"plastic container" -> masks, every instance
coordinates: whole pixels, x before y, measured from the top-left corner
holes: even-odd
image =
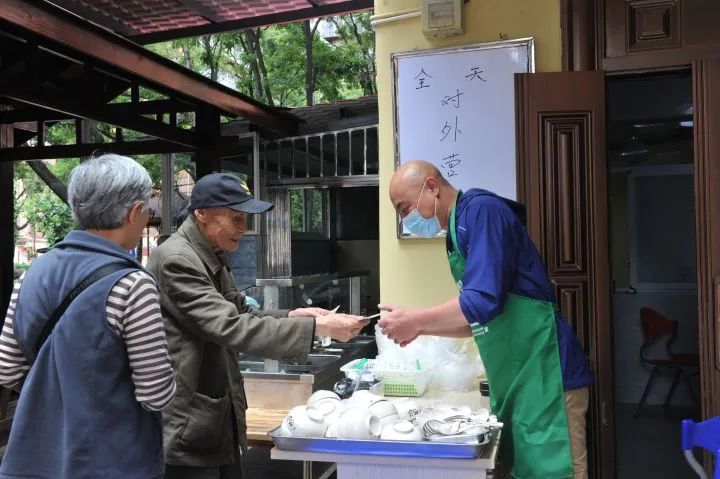
[[[375,376],[383,382],[384,394],[388,396],[417,397],[423,395],[431,379],[431,369],[428,364],[418,359],[414,360],[384,360],[380,359],[375,362],[373,371]]]
[[[362,374],[362,382],[372,382],[375,378],[374,371],[375,359],[367,359],[363,358],[354,360],[344,365],[340,369],[345,375],[347,377],[353,380],[357,380],[360,374]]]
[[[431,379],[431,365],[421,360],[389,360],[357,359],[341,367],[340,370],[349,378],[356,380],[361,373],[365,382],[374,379],[382,381],[385,396],[415,397],[422,396],[426,390]]]

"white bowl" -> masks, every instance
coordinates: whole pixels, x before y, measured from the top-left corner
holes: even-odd
[[[380,438],[383,440],[408,441],[422,441],[422,435],[419,429],[414,426],[411,422],[405,420],[401,420],[385,425],[382,431]]]
[[[346,410],[342,413],[336,423],[337,437],[345,439],[373,439],[379,437],[382,430],[380,419],[363,409],[356,408]]]
[[[405,419],[411,420],[415,418],[419,413],[422,409],[418,402],[412,399],[408,398],[403,398],[394,402],[394,405],[397,411],[400,418]]]
[[[328,438],[336,438],[338,437],[337,428],[337,424],[336,422],[329,425],[326,431],[325,437]]]
[[[340,400],[330,398],[316,401],[312,404],[308,406],[310,406],[320,410],[325,416],[332,414],[335,411],[339,409],[344,409],[344,406],[342,405]]]
[[[283,420],[279,429],[278,430],[277,434],[284,437],[292,436],[292,431],[288,428],[287,423],[287,415]]]
[[[323,437],[327,429],[327,425],[324,420],[324,416],[321,411],[311,406],[303,406],[295,406],[288,414],[285,421],[287,428],[293,436],[308,437]]]
[[[346,409],[346,408],[341,402],[337,401],[332,401],[331,404],[326,404],[326,402],[322,402],[320,406],[324,406],[323,413],[325,417],[324,418],[325,423],[329,426],[337,422],[340,416]],[[332,406],[332,410],[328,411],[328,407]]]
[[[379,396],[374,394],[367,390],[358,390],[349,398],[348,403],[350,408],[359,407],[367,408],[372,404],[378,401],[386,399],[382,396]]]
[[[380,400],[371,404],[368,408],[368,410],[379,418],[382,419],[388,416],[398,415],[398,412],[396,408],[390,401],[386,400]]]
[[[306,403],[308,405],[313,405],[314,403],[330,399],[338,400],[339,402],[340,398],[335,392],[328,390],[318,390],[312,394],[309,398]]]

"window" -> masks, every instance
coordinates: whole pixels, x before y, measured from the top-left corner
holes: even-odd
[[[693,172],[691,165],[675,165],[663,167],[649,167],[633,169],[628,178],[629,184],[630,270],[631,284],[640,290],[693,290],[696,286],[695,217]]]
[[[328,190],[324,189],[290,189],[291,218],[292,232],[313,237],[323,238],[327,238],[329,233],[328,223]]]

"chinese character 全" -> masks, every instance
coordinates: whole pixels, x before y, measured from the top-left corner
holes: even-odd
[[[433,77],[426,73],[422,67],[421,70],[419,74],[414,78],[418,81],[418,85],[415,89],[429,88],[430,85],[426,85],[425,82],[428,78],[433,78]]]

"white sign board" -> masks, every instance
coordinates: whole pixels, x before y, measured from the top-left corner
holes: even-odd
[[[516,163],[514,74],[534,72],[534,43],[532,38],[452,48],[401,53],[392,55],[396,152],[396,166],[411,160],[424,160],[433,163],[456,188],[466,191],[471,188],[480,188],[492,191],[508,199],[516,199]],[[401,237],[410,236],[399,231]]]

